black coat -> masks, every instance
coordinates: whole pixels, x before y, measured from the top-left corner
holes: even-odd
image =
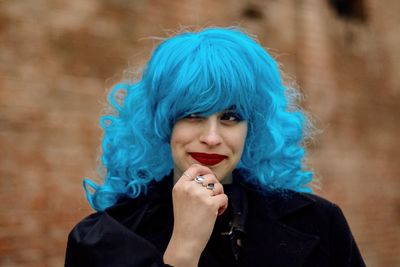
[[[217,220],[213,233],[200,259],[199,266],[231,266],[306,267],[334,267],[365,266],[344,216],[339,207],[318,196],[290,191],[271,192],[263,194],[245,185],[235,185],[228,195],[230,208],[225,217]],[[163,181],[152,186],[148,196],[124,200],[103,212],[95,213],[84,219],[71,231],[68,240],[65,267],[129,267],[153,267],[164,266],[162,257],[172,233],[173,221],[171,195],[172,182]],[[241,215],[239,222],[231,235],[221,235],[228,221],[232,222],[233,210],[239,210]],[[238,245],[237,239],[240,239],[240,246]]]

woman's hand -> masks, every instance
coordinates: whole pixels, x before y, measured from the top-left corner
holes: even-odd
[[[202,165],[194,164],[186,170],[174,186],[173,192],[174,227],[171,239],[164,255],[164,261],[169,264],[175,266],[197,266],[199,258],[207,243],[211,235],[217,216],[223,213],[227,207],[228,199],[224,192],[221,184],[210,169]],[[198,176],[204,177],[203,185],[193,180]],[[208,190],[205,186],[210,183],[214,183],[214,190]]]

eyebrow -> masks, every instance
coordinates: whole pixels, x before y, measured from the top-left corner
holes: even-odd
[[[237,113],[237,110],[235,109],[226,109],[218,113],[223,113],[232,112]]]
[[[237,110],[236,105],[233,105],[223,110],[224,111],[236,111]]]

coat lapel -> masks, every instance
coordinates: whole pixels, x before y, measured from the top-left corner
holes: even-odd
[[[314,204],[314,200],[304,195],[297,193],[282,193],[274,193],[267,197],[252,193],[249,196],[249,210],[248,219],[246,225],[247,238],[243,246],[242,261],[246,266],[262,266],[285,267],[297,267],[302,266],[318,242],[320,237],[310,234],[301,232],[287,225],[282,221],[286,216],[291,215],[295,216],[296,213]]]

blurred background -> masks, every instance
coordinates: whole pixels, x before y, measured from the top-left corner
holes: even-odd
[[[400,131],[400,1],[393,0],[153,0],[0,0],[0,267],[63,266],[67,236],[72,227],[82,218],[92,212],[85,199],[81,185],[83,177],[97,178],[98,151],[102,133],[98,121],[104,107],[108,88],[122,78],[127,69],[144,63],[156,43],[147,37],[158,36],[164,37],[190,24],[195,27],[237,25],[256,35],[260,41],[281,62],[283,70],[298,83],[305,96],[303,105],[313,116],[321,132],[310,145],[310,162],[321,183],[321,189],[315,192],[342,206],[368,267],[400,267],[400,146],[398,138]]]

